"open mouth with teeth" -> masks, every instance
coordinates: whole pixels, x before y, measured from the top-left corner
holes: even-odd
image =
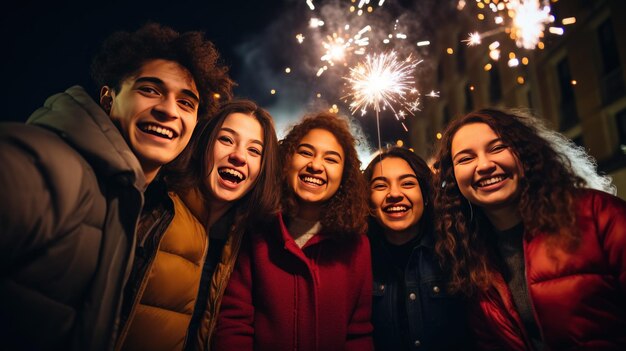
[[[477,187],[485,187],[504,181],[504,180],[509,177],[505,175],[497,175],[499,176],[495,176],[487,178],[482,179],[474,184]]]
[[[239,183],[243,181],[245,177],[242,173],[234,169],[230,168],[223,167],[218,169],[218,173],[221,178],[229,182],[235,183]]]
[[[155,136],[165,138],[170,140],[177,136],[176,132],[169,128],[149,123],[138,124],[138,128],[145,133],[155,135]]]
[[[383,209],[384,212],[387,213],[391,214],[398,213],[403,213],[408,211],[409,209],[409,207],[405,205],[392,205],[384,208]]]
[[[320,178],[315,177],[308,175],[300,175],[299,177],[304,183],[316,186],[321,186],[327,183],[326,182],[326,181]]]

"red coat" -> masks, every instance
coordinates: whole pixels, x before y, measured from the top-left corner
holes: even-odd
[[[582,233],[581,245],[572,253],[548,245],[548,235],[542,234],[529,241],[524,240],[524,249],[527,283],[537,322],[545,344],[552,350],[626,350],[626,202],[609,194],[585,189],[577,199],[577,223]],[[471,314],[472,326],[477,333],[480,349],[494,349],[521,350],[533,349],[514,305],[509,288],[500,275],[493,288],[479,296],[474,305],[474,310]]]
[[[317,234],[301,250],[287,231],[281,215],[274,227],[263,233],[252,233],[244,239],[236,266],[224,295],[213,344],[214,350],[321,350],[325,351],[342,350],[372,350],[371,300],[372,278],[369,241],[363,234],[352,244],[341,245],[327,237]]]

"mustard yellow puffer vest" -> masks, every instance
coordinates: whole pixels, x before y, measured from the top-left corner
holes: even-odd
[[[175,193],[168,193],[173,202],[175,212],[171,223],[161,239],[157,252],[144,277],[136,299],[137,303],[132,308],[126,326],[122,332],[118,344],[124,350],[182,350],[193,311],[198,292],[202,268],[208,245],[206,230]]]

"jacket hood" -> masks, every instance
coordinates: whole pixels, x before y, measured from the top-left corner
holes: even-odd
[[[51,96],[45,101],[44,106],[35,111],[26,123],[37,125],[56,132],[79,152],[83,155],[90,164],[108,177],[114,177],[121,181],[132,184],[138,189],[144,190],[146,181],[139,162],[118,130],[104,110],[79,86],[73,86],[64,92]]]

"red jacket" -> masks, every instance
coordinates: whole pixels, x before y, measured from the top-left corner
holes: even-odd
[[[275,226],[264,233],[252,233],[244,239],[238,260],[224,295],[213,344],[214,350],[321,350],[325,351],[340,350],[372,350],[371,301],[372,275],[369,243],[363,234],[354,243],[341,245],[329,238],[319,234],[310,239],[301,250],[287,231],[282,216],[278,216]]]
[[[557,247],[549,247],[547,235],[542,234],[529,241],[524,239],[524,249],[527,283],[535,314],[545,345],[551,350],[626,350],[626,202],[608,194],[592,190],[584,190],[577,199],[577,223],[582,232],[581,245],[573,252],[567,252]],[[478,296],[471,314],[472,326],[477,333],[480,349],[494,349],[521,350],[533,349],[514,305],[508,286],[499,275],[493,288]]]

